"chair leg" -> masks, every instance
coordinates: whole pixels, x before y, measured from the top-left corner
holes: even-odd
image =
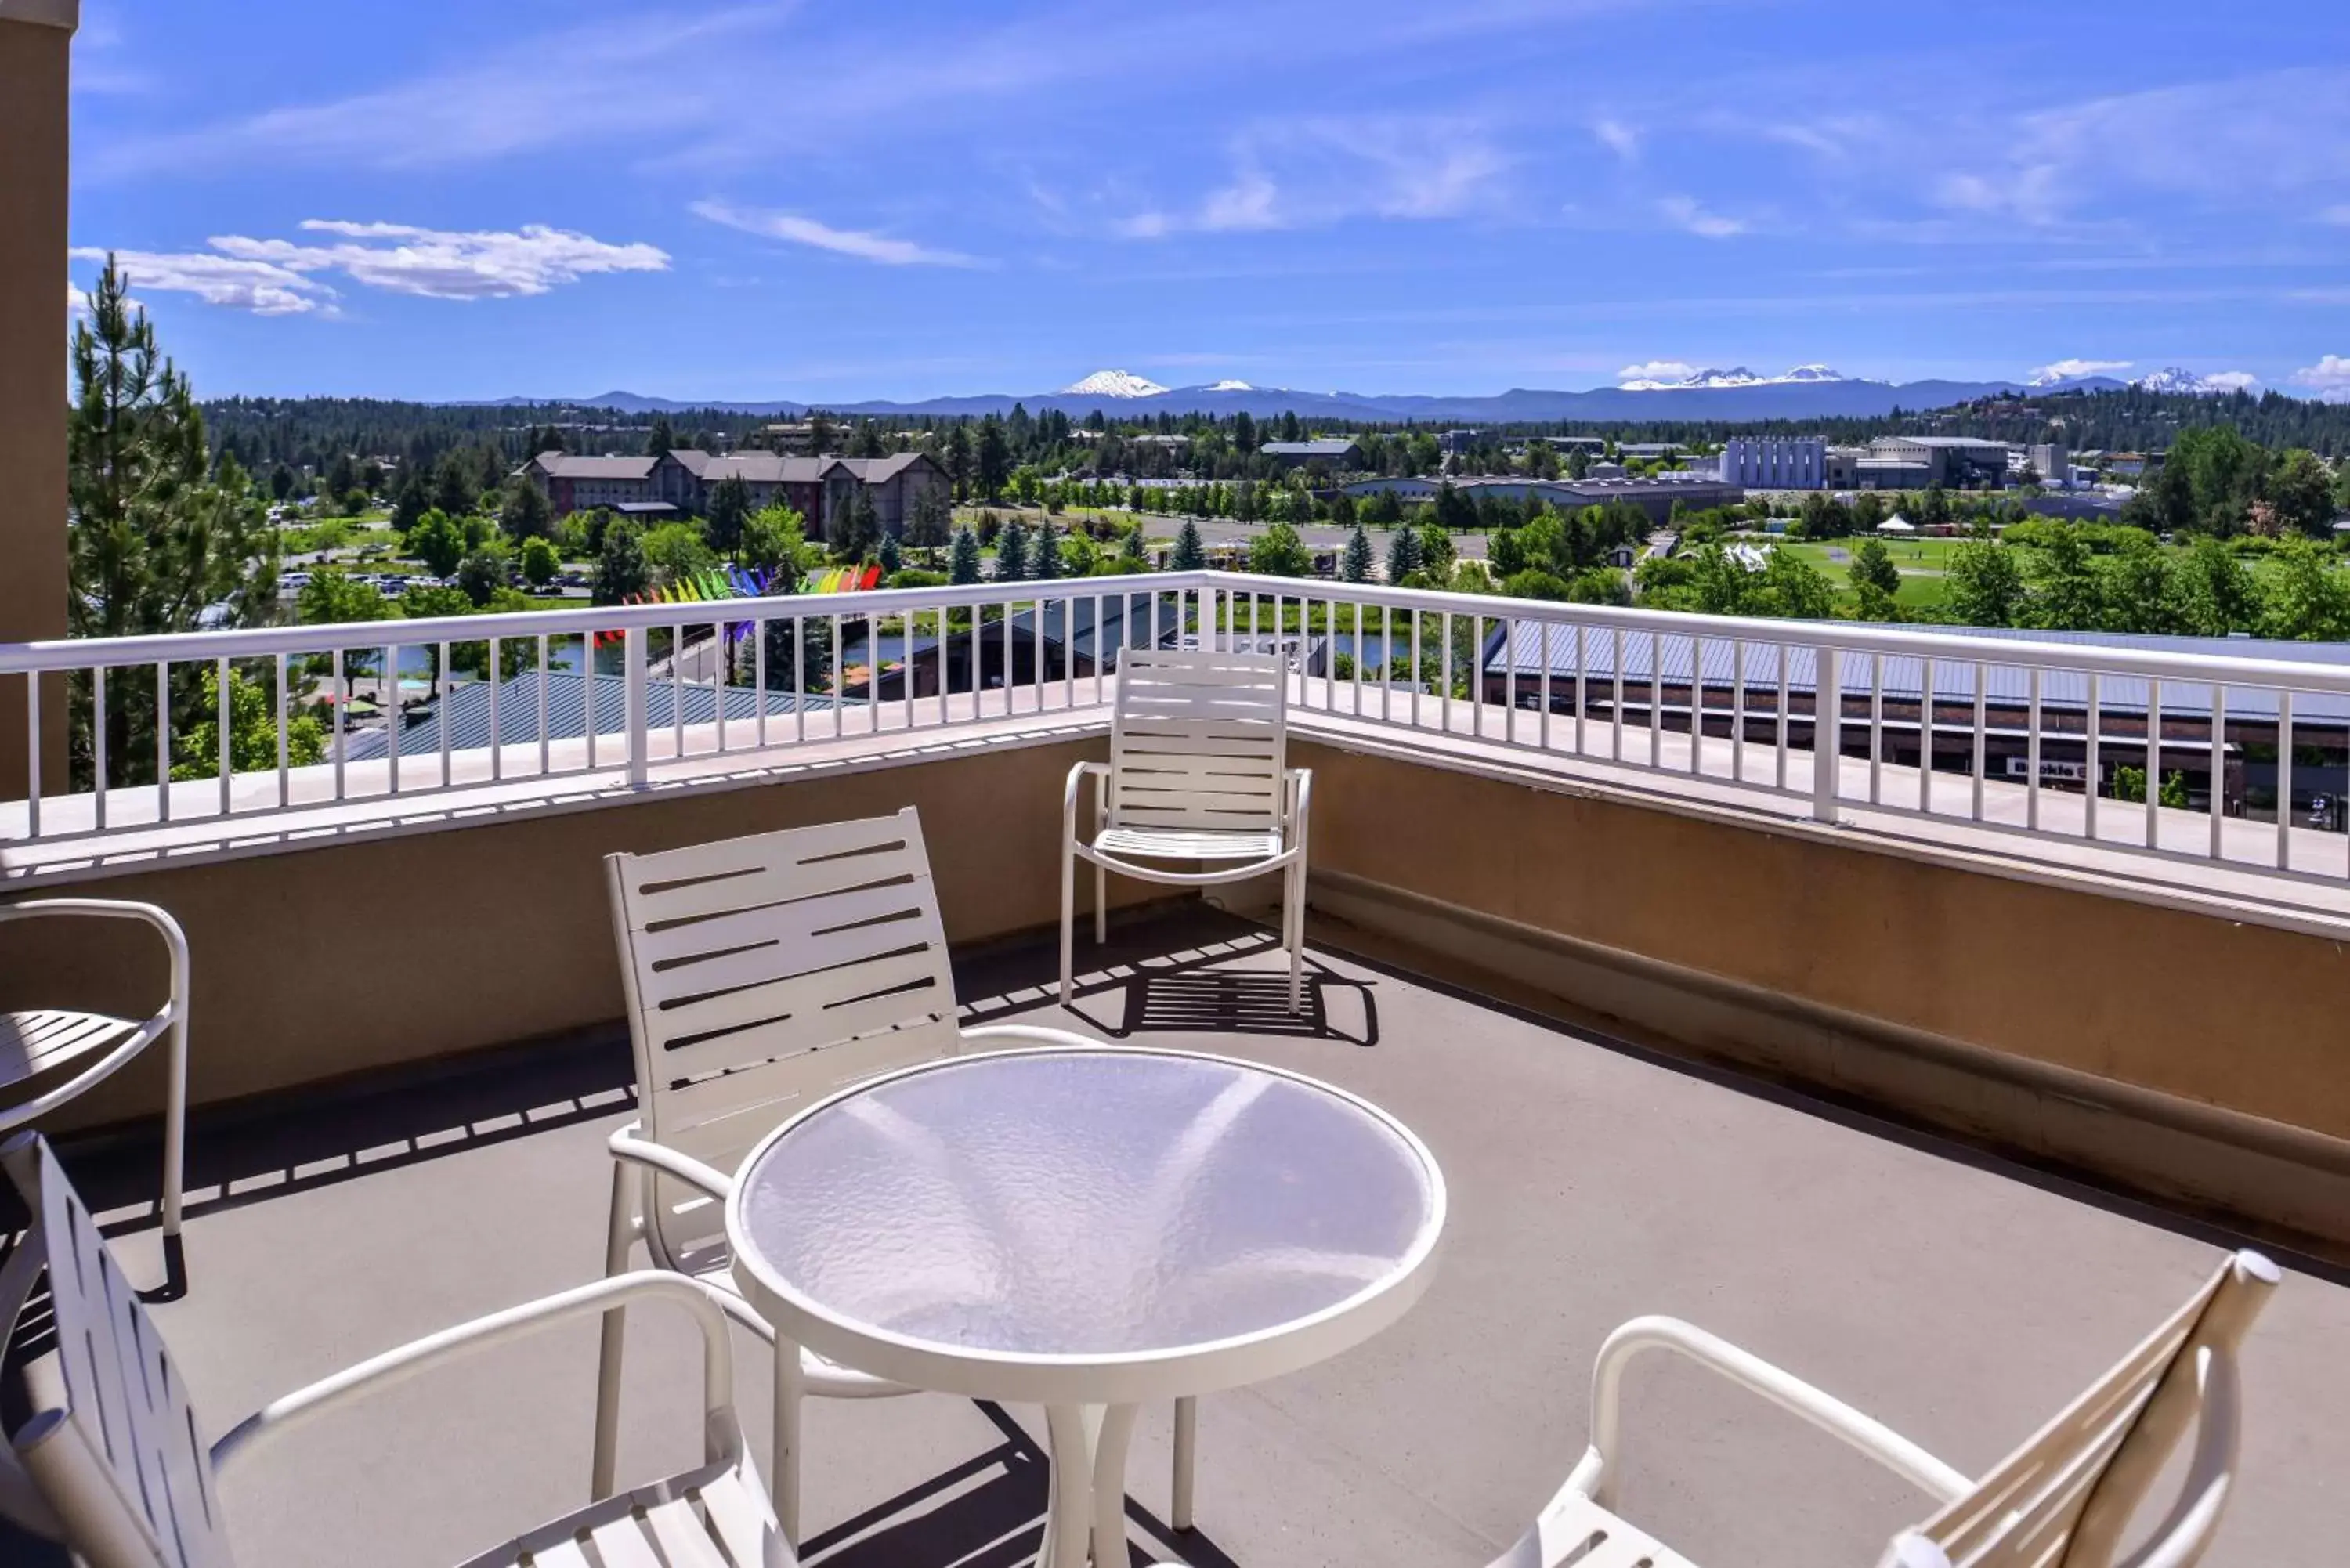
[[[187,1280],[182,1232],[187,1083],[186,1057],[187,1024],[185,998],[181,998],[177,1010],[178,1015],[170,1031],[169,1083],[165,1117],[162,1208],[162,1240],[166,1266],[165,1292],[172,1300],[185,1293]]]
[[[1106,944],[1107,918],[1107,869],[1097,864],[1094,869],[1094,902],[1095,940],[1097,946]]]
[[[1197,1397],[1187,1397],[1177,1400],[1174,1414],[1172,1497],[1170,1523],[1177,1532],[1193,1529],[1196,1465]]]
[[[1285,944],[1289,950],[1290,962],[1289,1008],[1294,1014],[1302,1009],[1303,967],[1303,931],[1305,914],[1305,880],[1301,867],[1294,870],[1285,879],[1284,908]]]
[[[1063,857],[1061,929],[1060,933],[1060,1002],[1063,1007],[1071,1006],[1074,996],[1074,945],[1076,858],[1073,847],[1065,842]]]
[[[801,1510],[800,1465],[804,1391],[798,1345],[779,1336],[775,1345],[773,1471],[772,1493],[781,1534],[787,1545],[795,1549],[800,1542]]]
[[[602,1318],[591,1469],[591,1501],[602,1500],[615,1490],[619,1396],[625,1331],[625,1308],[615,1308],[606,1313]],[[629,1168],[615,1160],[608,1234],[606,1278],[626,1272],[633,1231],[628,1184],[635,1179]]]

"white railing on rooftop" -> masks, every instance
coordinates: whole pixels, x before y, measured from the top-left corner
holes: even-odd
[[[1293,701],[1304,715],[1419,744],[1499,748],[1587,768],[1670,775],[1721,795],[1833,822],[1862,812],[1896,827],[1903,816],[2340,882],[2350,875],[2340,804],[2350,792],[2350,663],[1835,623],[1714,618],[1207,571],[215,632],[0,646],[0,680],[26,682],[33,763],[0,815],[0,842],[106,840],[192,821],[220,822],[541,781],[641,786],[717,762],[768,766],[830,742],[897,733],[914,742],[967,726],[1101,715],[1114,700],[1117,654],[1129,642],[1280,649],[1293,659]],[[44,794],[44,703],[71,703],[75,790]],[[239,687],[263,694],[264,758],[230,711]],[[296,757],[302,713],[323,711],[320,760]],[[210,720],[217,732],[204,757],[190,756],[184,730]],[[370,685],[381,698],[371,717],[353,720],[348,698]],[[2149,780],[2131,801],[2111,794],[2123,769]],[[403,703],[403,669],[421,665],[426,693]],[[2183,787],[2189,805],[2162,805],[2166,778]]]

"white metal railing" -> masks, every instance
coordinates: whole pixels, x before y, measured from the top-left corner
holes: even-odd
[[[1122,647],[1192,639],[1288,651],[1298,710],[1430,743],[1478,743],[1683,778],[1834,821],[1853,811],[1962,822],[2046,842],[2067,840],[2338,881],[2350,877],[2350,844],[2334,809],[2350,790],[2350,665],[1856,625],[1703,617],[1209,571],[0,646],[0,681],[25,681],[33,766],[0,812],[0,838],[105,838],[192,817],[222,819],[576,774],[641,785],[658,766],[739,753],[774,755],[817,742],[1106,709]],[[43,797],[43,702],[72,702],[76,789]],[[175,731],[209,719],[218,734],[199,758]],[[349,699],[371,681],[380,700],[374,721],[352,722]],[[418,664],[431,690],[404,704],[402,668]],[[297,712],[323,707],[317,762]],[[2111,794],[2124,768],[2144,776],[2140,799]],[[251,711],[257,689],[266,708],[256,758]],[[2165,806],[2166,780],[2202,800]],[[2286,804],[2255,821],[2262,794]]]

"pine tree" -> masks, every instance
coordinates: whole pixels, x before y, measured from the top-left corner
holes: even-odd
[[[884,534],[879,548],[878,559],[885,582],[902,569],[902,558],[897,537],[892,535]]]
[[[859,483],[853,487],[837,520],[827,520],[828,543],[837,559],[851,564],[864,561],[879,543],[879,527],[868,488]]]
[[[955,531],[951,555],[949,575],[951,585],[961,586],[978,583],[981,579],[981,549],[977,536],[970,526],[966,525]]]
[[[1179,532],[1170,557],[1170,568],[1177,571],[1193,571],[1204,569],[1207,564],[1204,542],[1195,521],[1187,519]]]
[[[114,637],[194,630],[208,608],[224,605],[234,624],[261,620],[275,611],[276,542],[247,478],[232,459],[211,473],[203,425],[185,378],[159,352],[152,325],[126,300],[128,282],[110,255],[70,348],[75,396],[68,424],[68,626],[74,637]],[[107,711],[110,783],[145,783],[153,780],[153,704],[119,701]],[[78,788],[93,778],[92,695],[83,676],[71,682],[71,763]],[[175,681],[175,703],[195,708],[202,696],[192,673]]]
[[[712,490],[707,520],[712,546],[739,563],[744,526],[752,512],[752,497],[747,484],[739,474],[728,473]]]
[[[1340,563],[1341,581],[1358,584],[1369,582],[1375,556],[1366,531],[1358,524],[1351,532]]]
[[[1401,527],[1395,530],[1390,537],[1387,565],[1387,578],[1390,585],[1400,584],[1405,577],[1420,567],[1422,556],[1418,530],[1409,527]]]
[[[1118,560],[1120,570],[1130,574],[1149,570],[1149,559],[1146,552],[1142,527],[1139,520],[1123,536]]]
[[[658,457],[664,455],[677,445],[677,439],[670,421],[664,413],[656,417],[649,430],[644,450],[645,455]]]
[[[1059,532],[1049,520],[1041,524],[1034,537],[1028,575],[1031,579],[1050,580],[1064,576]]]
[[[1024,527],[1016,519],[1006,522],[998,535],[995,580],[1004,582],[1023,581],[1027,574],[1027,541]]]
[[[650,588],[651,573],[638,527],[633,524],[616,521],[606,528],[598,564],[592,593],[593,602],[598,605],[618,605],[630,596],[640,596]]]

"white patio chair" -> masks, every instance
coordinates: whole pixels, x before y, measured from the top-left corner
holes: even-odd
[[[656,1265],[694,1276],[734,1295],[723,1216],[734,1170],[757,1141],[796,1110],[858,1079],[993,1043],[1101,1045],[1066,1032],[1018,1024],[962,1029],[938,901],[917,814],[910,806],[890,816],[800,828],[645,856],[607,857],[637,1071],[639,1119],[617,1131],[607,1274],[620,1274],[640,1239]],[[800,1400],[804,1397],[875,1397],[915,1391],[801,1352],[775,1357],[774,1493],[785,1537],[799,1540]],[[605,1320],[591,1486],[598,1498],[612,1487],[624,1320],[617,1310]]]
[[[2177,1502],[2118,1568],[2193,1568],[2216,1532],[2234,1481],[2239,1413],[2234,1351],[2281,1277],[2273,1263],[2258,1253],[2240,1251],[2156,1331],[2005,1459],[1974,1480],[1879,1423],[1805,1382],[1683,1321],[1653,1315],[1627,1322],[1603,1343],[1593,1375],[1591,1447],[1532,1529],[1491,1568],[1690,1568],[1690,1562],[1616,1515],[1618,1400],[1624,1366],[1648,1350],[1674,1350],[1776,1404],[1898,1473],[1942,1506],[1925,1522],[1896,1536],[1877,1568],[2116,1568],[2123,1532],[2191,1420],[2198,1436]]]
[[[735,1418],[725,1297],[691,1280],[651,1270],[598,1282],[462,1324],[360,1363],[272,1402],[209,1448],[173,1361],[43,1140],[20,1133],[0,1157],[35,1218],[30,1230],[0,1272],[0,1331],[17,1321],[47,1265],[55,1351],[27,1367],[35,1413],[0,1444],[0,1511],[22,1527],[60,1542],[91,1568],[230,1568],[234,1560],[215,1479],[268,1438],[438,1365],[633,1299],[663,1298],[688,1308],[704,1337],[703,1461],[699,1467],[542,1525],[469,1561],[466,1568],[585,1568],[591,1560],[608,1564],[692,1563],[719,1568],[787,1568],[792,1563]],[[312,1542],[305,1555],[322,1564],[342,1559],[332,1541]]]
[[[161,1208],[167,1294],[176,1294],[185,1287],[186,1272],[181,1235],[186,1092],[186,1036],[189,1004],[189,959],[185,935],[169,912],[151,904],[88,898],[51,898],[0,906],[0,923],[39,918],[89,918],[134,920],[150,925],[162,937],[168,962],[168,992],[162,1008],[142,1022],[83,1012],[51,1010],[0,1012],[0,1137],[21,1127],[94,1088],[161,1037],[170,1036],[164,1130]],[[42,1082],[67,1072],[72,1075],[41,1087]]]
[[[1133,650],[1120,659],[1109,763],[1079,763],[1065,785],[1060,1000],[1065,1007],[1073,1002],[1076,863],[1080,857],[1095,866],[1095,938],[1106,941],[1107,872],[1166,885],[1200,887],[1240,881],[1278,869],[1284,873],[1282,941],[1290,956],[1290,1008],[1300,1007],[1310,772],[1285,767],[1287,664],[1279,655],[1204,651]],[[1081,782],[1095,777],[1095,832],[1089,842],[1078,836],[1077,811]],[[1186,872],[1150,862],[1191,861],[1208,868]]]

